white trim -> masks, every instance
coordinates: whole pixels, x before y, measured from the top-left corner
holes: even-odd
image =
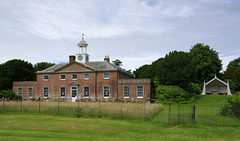
[[[88,73],[84,73],[83,76],[84,81],[85,80],[89,80],[90,78],[90,74]],[[85,78],[85,75],[89,75],[89,77],[87,78]]]
[[[110,73],[108,71],[107,73],[103,73],[103,79],[110,79]],[[109,74],[109,77],[105,77],[105,74]]]
[[[90,96],[90,90],[90,86],[83,86],[83,98],[89,98]],[[89,96],[87,97],[84,96],[84,88],[87,87],[89,88],[89,95],[88,93]]]
[[[75,87],[76,87],[76,96],[74,97],[78,97],[78,86],[71,86],[70,91],[70,96],[72,99],[72,88]]]
[[[42,87],[42,93],[43,91],[42,95],[43,93],[43,98],[45,98],[49,97],[49,87]],[[44,94],[44,88],[47,88],[48,89],[47,96],[47,97],[44,96],[45,92]]]
[[[33,98],[33,91],[33,87],[27,87],[27,97],[30,98]],[[30,97],[29,94],[29,88],[31,88],[32,90],[32,96]]]
[[[74,80],[78,80],[78,76],[79,75],[74,73],[72,74],[71,75],[71,79]],[[77,77],[77,78],[73,78],[73,75],[76,75]]]
[[[61,80],[66,80],[66,75],[67,74],[60,74],[60,81]],[[62,79],[61,76],[65,75],[63,76],[65,76],[65,79]]]
[[[123,88],[123,98],[130,98],[130,86],[128,86],[124,85]],[[125,97],[124,93],[125,95],[124,91],[124,87],[128,87],[129,89],[129,96],[127,97]]]
[[[17,90],[17,95],[24,97],[23,96],[23,88],[22,87],[18,87]],[[19,93],[19,89],[21,89],[21,96]]]
[[[49,79],[49,75],[44,75],[43,76],[43,81],[48,81]],[[47,76],[47,79],[44,78],[46,76]]]
[[[103,92],[102,90],[103,94],[103,98],[109,98],[110,96],[110,86],[103,86]],[[105,97],[104,94],[104,87],[109,87],[109,92],[108,97]]]
[[[59,97],[61,98],[65,98],[66,96],[66,87],[64,86],[60,86],[59,89]],[[60,96],[62,95],[61,88],[65,88],[65,96],[63,97],[64,96]]]
[[[139,98],[144,98],[144,85],[137,85],[136,88],[136,97]],[[142,86],[143,87],[143,91],[141,92],[143,92],[143,96],[139,97],[138,94],[138,86]]]

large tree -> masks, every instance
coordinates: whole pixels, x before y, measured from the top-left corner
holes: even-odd
[[[12,82],[15,81],[30,81],[34,80],[35,74],[34,69],[31,63],[23,61],[23,60],[14,59],[9,61],[8,61],[0,65],[0,90],[4,90],[11,89],[12,87]]]
[[[222,66],[221,61],[218,56],[218,52],[217,52],[212,49],[207,45],[201,44],[203,43],[199,43],[195,45],[190,50],[190,52],[191,56],[194,63],[194,68],[196,72],[196,82],[201,83],[205,80],[208,81],[214,77],[216,75],[214,74],[220,75],[220,71],[222,70]]]
[[[54,63],[42,62],[38,63],[34,65],[34,70],[35,72],[40,71],[41,71],[54,65],[56,65]]]
[[[231,90],[236,91],[240,91],[240,56],[239,58],[235,59],[229,63],[225,72],[224,73],[224,79],[226,79],[230,80],[230,86],[231,84],[232,82],[232,85],[236,85],[235,86],[232,90],[232,86],[231,89]]]

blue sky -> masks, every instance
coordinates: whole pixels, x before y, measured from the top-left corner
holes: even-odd
[[[90,61],[102,61],[105,55],[109,55],[111,60],[120,59],[123,63],[123,68],[129,69],[133,70],[145,64],[149,64],[159,58],[163,57],[171,51],[189,51],[191,47],[198,43],[204,43],[218,52],[223,64],[224,70],[230,61],[240,56],[240,49],[239,45],[240,35],[240,0],[138,0],[71,0],[1,0],[0,5],[0,64],[12,59],[22,59],[31,63],[44,62],[59,63],[68,61],[68,56],[78,53],[77,43],[81,40],[81,34],[85,33],[85,39],[88,44],[88,52],[90,55]]]

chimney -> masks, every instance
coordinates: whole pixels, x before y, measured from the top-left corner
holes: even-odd
[[[104,61],[106,62],[110,62],[110,60],[109,55],[105,55]]]
[[[73,62],[74,60],[75,62],[75,56],[74,55],[70,55],[69,58],[69,63]]]

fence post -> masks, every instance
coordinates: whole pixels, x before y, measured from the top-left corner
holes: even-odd
[[[21,114],[22,112],[22,97],[21,99]]]
[[[3,106],[2,107],[2,112],[4,112],[4,97],[2,97]]]
[[[145,105],[145,101],[143,107],[144,105],[144,121],[146,121],[146,116]]]
[[[168,124],[170,124],[171,114],[171,104],[169,104],[169,108],[168,119]]]
[[[99,117],[101,117],[100,109],[100,105],[101,101],[99,99]]]
[[[58,116],[59,114],[59,102],[60,98],[58,96]]]
[[[77,117],[79,118],[80,117],[79,112],[79,103],[80,105],[79,101],[80,101],[78,98],[78,112]]]
[[[40,114],[40,96],[38,99],[39,103],[39,107],[38,111]]]
[[[195,105],[193,105],[193,109],[192,118],[193,123],[195,123]]]
[[[221,116],[223,117],[222,122],[223,120],[222,124],[223,122],[222,126],[224,126],[224,117],[226,116]],[[222,106],[222,110],[224,106],[224,105],[223,103]]]
[[[121,104],[121,118],[120,116],[121,120],[123,120],[122,109],[122,102]]]

